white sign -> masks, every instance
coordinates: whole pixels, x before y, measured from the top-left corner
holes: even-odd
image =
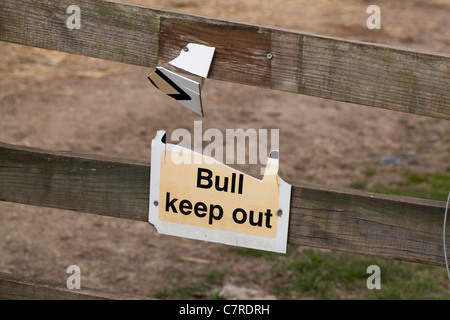
[[[276,252],[285,253],[287,248],[291,187],[278,176],[278,151],[272,151],[268,161],[264,177],[260,180],[240,172],[212,158],[182,147],[165,142],[165,131],[158,131],[156,138],[152,142],[150,189],[149,220],[160,233],[182,237]]]
[[[197,44],[190,43],[186,46],[185,46],[178,57],[170,61],[169,60],[169,64],[193,74],[205,78],[207,78],[212,61],[214,56],[215,48]]]

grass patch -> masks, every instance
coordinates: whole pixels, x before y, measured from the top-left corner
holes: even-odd
[[[368,182],[367,178],[364,178],[354,182],[350,183],[348,187],[354,189],[365,190],[367,188],[367,184]]]
[[[278,253],[267,251],[254,249],[246,248],[236,248],[236,252],[240,255],[251,258],[257,258],[262,257],[272,261],[276,260],[280,257],[284,256],[286,255]],[[290,246],[288,246],[288,252],[294,249]]]
[[[289,245],[287,255],[272,254],[262,251],[246,249],[236,249],[237,252],[248,257],[263,260],[260,262],[273,265],[263,279],[271,279],[269,286],[271,294],[275,294],[279,299],[321,299],[325,300],[334,299],[395,300],[415,300],[450,299],[450,284],[447,279],[445,268],[412,263],[408,262],[348,253],[314,250],[299,253],[296,246]],[[371,265],[376,265],[380,267],[381,275],[381,290],[375,289],[371,290],[367,288],[367,280],[371,273],[367,273],[367,268]]]
[[[286,260],[283,268],[287,268],[290,278],[286,280],[285,285],[294,293],[294,297],[311,296],[317,299],[335,299],[348,297],[358,299],[449,299],[447,276],[444,268],[417,264],[400,261],[333,252],[311,251],[301,257],[291,256]],[[434,172],[421,174],[405,171],[400,173],[404,180],[391,187],[376,187],[374,192],[391,194],[446,201],[450,188],[450,166],[442,172]],[[380,266],[381,272],[381,290],[369,290],[366,285],[366,281],[370,274],[366,274],[367,267],[372,264]],[[369,168],[364,171],[365,178],[352,186],[364,190],[368,178],[376,174],[375,169]],[[289,290],[281,290],[277,287],[278,292],[289,292]]]
[[[364,171],[364,173],[365,177],[369,178],[374,176],[376,173],[376,169],[374,168],[369,168],[371,167],[367,168]]]
[[[228,269],[210,269],[212,270],[208,270],[205,275],[206,280],[211,283],[221,283],[225,276],[231,274],[231,271]]]
[[[175,299],[179,300],[188,299],[219,300],[223,299],[220,295],[219,289],[217,289],[222,282],[225,276],[231,273],[231,271],[227,269],[213,269],[206,271],[203,280],[198,283],[181,284],[180,277],[175,276],[173,281],[172,281],[166,286],[162,288],[155,293],[155,298],[160,299]]]
[[[191,298],[201,299],[205,299],[206,297],[202,289],[202,284],[190,284],[183,286],[179,286],[175,283],[171,282],[168,287],[165,287],[161,289],[155,294],[155,298],[160,299],[187,299]]]
[[[377,171],[375,168],[369,167],[363,171],[363,174],[365,176],[356,181],[354,181],[348,185],[349,188],[362,190],[366,190],[369,182],[369,179],[376,175]]]
[[[238,254],[243,254],[250,259],[258,259],[258,263],[267,264],[268,268],[261,274],[254,274],[252,282],[257,283],[266,288],[270,294],[274,294],[280,299],[331,299],[406,300],[450,300],[450,284],[447,279],[445,268],[347,253],[311,250],[299,253],[296,246],[289,245],[287,255],[268,253],[264,251],[255,250],[250,252],[240,248],[236,249]],[[178,299],[219,300],[224,298],[220,296],[220,290],[224,277],[233,273],[228,269],[212,269],[205,272],[204,277],[199,279],[194,283],[182,284],[180,276],[174,278],[169,285],[162,288],[155,294],[155,298],[162,299]],[[371,273],[367,273],[367,268],[371,265],[379,266],[381,273],[381,290],[375,289],[371,290],[367,288],[367,280]]]
[[[435,200],[446,201],[448,194],[450,191],[450,168],[446,168],[445,173],[427,173],[421,174],[406,172],[401,173],[404,178],[404,181],[397,183],[392,187],[380,187],[375,188],[374,192],[389,194],[401,195],[413,197],[431,199]]]
[[[318,299],[449,299],[448,286],[444,286],[440,283],[446,279],[446,273],[444,268],[438,267],[414,264],[406,262],[344,253],[326,252],[315,250],[307,252],[300,256],[292,255],[280,265],[280,270],[290,275],[284,279],[284,290],[280,290],[280,284],[274,289],[278,292],[287,294],[292,298],[310,297]],[[367,278],[372,274],[366,272],[369,265],[379,265],[381,272],[381,290],[369,290],[366,285]]]

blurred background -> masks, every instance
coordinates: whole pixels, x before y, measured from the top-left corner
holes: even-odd
[[[153,70],[108,61],[0,42],[0,142],[47,149],[99,154],[150,161],[150,143],[159,129],[171,132],[179,127],[193,131],[194,120],[202,120],[203,129],[280,129],[280,177],[291,182],[300,181],[445,201],[450,188],[450,125],[448,121],[223,82],[207,79],[202,93],[206,116],[203,120],[154,88],[145,77]],[[450,285],[444,268],[296,246],[290,246],[287,255],[282,255],[160,235],[149,224],[67,211],[0,202],[0,271],[66,284],[66,267],[75,264],[81,266],[81,286],[166,299],[230,299],[235,298],[316,299],[448,299]],[[131,2],[162,8],[325,35],[450,54],[450,2],[446,0],[357,1],[305,0],[290,1],[274,0],[225,1],[175,0],[136,0]],[[381,290],[368,290],[366,268],[373,263],[381,267]],[[368,30],[366,9],[371,3],[381,7],[381,30]],[[260,179],[260,166],[242,165],[239,169]]]

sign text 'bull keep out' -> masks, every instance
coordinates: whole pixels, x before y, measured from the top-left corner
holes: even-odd
[[[183,237],[282,253],[286,252],[288,232],[291,186],[277,175],[279,163],[277,150],[271,152],[263,179],[260,180],[238,171],[212,158],[183,147],[166,143],[165,131],[158,131],[156,138],[152,142],[150,189],[149,222],[154,225],[159,233]],[[188,156],[192,161],[185,161]]]

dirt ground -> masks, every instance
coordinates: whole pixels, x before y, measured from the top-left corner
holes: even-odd
[[[178,128],[193,129],[194,120],[203,120],[203,128],[233,129],[242,128],[267,129],[276,128],[280,130],[280,176],[287,181],[302,181],[346,187],[358,185],[368,167],[377,170],[377,175],[364,186],[368,189],[380,184],[389,185],[399,179],[399,175],[392,174],[392,168],[398,167],[415,172],[440,171],[449,166],[450,122],[345,103],[210,80],[206,81],[203,94],[206,117],[202,119],[153,88],[145,77],[152,71],[144,68],[0,42],[0,142],[49,149],[99,154],[150,161],[150,144],[157,131],[164,129],[169,133]],[[261,297],[271,294],[266,271],[272,267],[257,258],[249,259],[233,247],[160,235],[149,224],[87,214],[9,203],[0,203],[0,271],[65,283],[67,266],[74,264],[81,266],[82,286],[153,297],[158,290],[172,282],[203,281],[205,272],[216,269],[232,269],[232,276],[225,278],[223,286],[232,285],[256,290]],[[356,1],[307,0],[289,1],[252,0],[248,1],[227,0],[213,1],[185,0],[136,0],[135,2],[157,7],[241,21],[288,28],[325,35],[394,45],[450,54],[450,2],[446,0]],[[382,30],[366,29],[366,7],[375,3],[381,8]],[[401,154],[413,155],[413,160],[394,165],[379,160]],[[259,165],[238,168],[259,178]],[[298,246],[298,255],[305,249]]]

